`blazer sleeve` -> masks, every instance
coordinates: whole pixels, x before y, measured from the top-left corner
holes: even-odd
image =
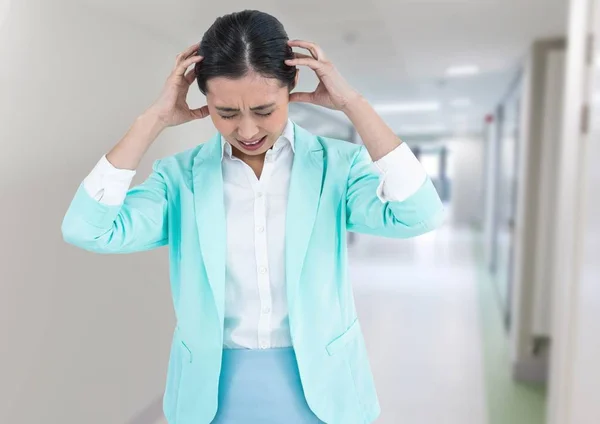
[[[62,233],[65,241],[83,249],[99,253],[127,253],[148,250],[168,244],[167,205],[167,191],[164,178],[159,169],[160,161],[156,161],[153,166],[153,170],[149,177],[141,184],[128,190],[123,203],[118,205],[110,205],[102,203],[90,196],[83,183],[79,187],[64,217],[62,224]]]
[[[406,238],[418,236],[435,229],[442,224],[444,216],[444,207],[431,180],[428,176],[418,190],[407,198],[401,201],[389,201],[378,196],[378,190],[382,176],[376,170],[369,155],[364,146],[360,146],[354,157],[347,180],[346,205],[346,224],[349,231],[393,238]]]

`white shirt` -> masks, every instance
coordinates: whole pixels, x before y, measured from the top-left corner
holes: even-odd
[[[290,178],[294,154],[294,126],[289,120],[283,133],[266,155],[264,167],[259,180],[248,165],[232,155],[232,146],[223,139],[222,165],[227,232],[227,247],[225,301],[224,348],[237,348],[264,349],[291,346],[285,283],[285,221]],[[423,168],[406,144],[402,143],[399,147],[375,163],[382,175],[377,194],[381,201],[402,201],[417,191],[425,181],[427,176]],[[104,155],[84,181],[84,186],[89,195],[101,203],[109,205],[121,205],[136,171],[114,168]]]

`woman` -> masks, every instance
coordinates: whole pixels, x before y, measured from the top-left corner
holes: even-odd
[[[62,229],[65,241],[94,252],[125,253],[169,245],[170,275],[177,324],[173,337],[163,409],[170,424],[227,423],[370,423],[378,416],[379,407],[347,273],[346,231],[352,231],[390,237],[413,237],[431,230],[439,224],[443,209],[433,185],[410,150],[391,131],[364,98],[349,86],[315,43],[288,40],[284,27],[274,17],[257,11],[245,11],[218,18],[200,42],[179,55],[159,99],[138,118],[120,142],[104,156],[80,186],[64,218]],[[192,149],[155,162],[152,173],[143,184],[128,190],[131,179],[144,153],[163,129],[210,116],[218,132],[212,139]],[[345,112],[364,142],[362,146],[313,135],[288,120],[289,101],[307,102]],[[314,93],[290,93],[298,80],[297,66],[308,66],[321,80]],[[196,79],[208,105],[191,111],[186,102],[188,88]],[[292,47],[305,48],[310,54],[293,54]]]

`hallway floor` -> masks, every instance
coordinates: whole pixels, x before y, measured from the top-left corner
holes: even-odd
[[[476,266],[473,255],[473,236],[469,233],[443,228],[433,233],[409,240],[391,240],[358,235],[351,249],[350,274],[354,285],[359,316],[365,336],[382,409],[379,424],[487,424],[483,356],[478,302]]]

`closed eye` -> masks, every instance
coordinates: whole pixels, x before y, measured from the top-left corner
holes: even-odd
[[[273,111],[265,113],[261,113],[255,112],[255,116],[256,115],[263,118],[272,115]],[[229,120],[227,119],[232,119],[238,116],[239,115],[235,114],[233,115],[221,115],[219,116],[223,119]]]

